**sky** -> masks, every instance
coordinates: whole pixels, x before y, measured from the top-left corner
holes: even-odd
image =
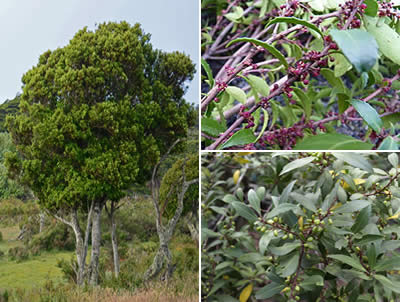
[[[77,0],[1,0],[0,5],[0,102],[14,98],[17,92],[21,92],[21,78],[24,73],[37,64],[39,56],[48,49],[53,50],[59,47],[65,46],[78,30],[86,26],[93,30],[97,24],[107,21],[127,21],[132,24],[139,22],[145,32],[151,34],[151,42],[154,47],[166,51],[181,51],[189,55],[199,70],[199,27],[199,14],[198,1],[193,0]],[[186,100],[192,103],[198,103],[199,87],[199,73],[198,71],[185,96]]]

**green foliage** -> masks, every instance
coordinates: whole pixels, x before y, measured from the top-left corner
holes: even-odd
[[[4,241],[3,240],[3,235],[1,231],[0,232],[0,242]]]
[[[187,158],[183,158],[179,160],[167,171],[162,180],[160,188],[160,207],[164,216],[169,219],[174,216],[178,203],[178,195],[181,189],[183,178],[183,164],[185,173],[186,181],[189,181],[199,177],[198,172],[198,155],[194,154]],[[198,205],[198,192],[199,188],[197,183],[192,185],[191,185],[185,194],[184,199],[184,207],[182,215],[185,215],[191,211],[197,211]]]
[[[6,116],[9,115],[13,115],[17,113],[19,108],[19,104],[20,100],[19,96],[17,96],[14,99],[10,100],[6,100],[4,103],[0,104],[0,132],[5,132],[8,130],[5,126]],[[1,147],[1,142],[0,145]]]
[[[257,300],[271,299],[277,301],[357,301],[360,296],[366,301],[397,301],[399,290],[400,255],[398,250],[400,246],[400,174],[399,157],[397,153],[307,153],[251,154],[242,153],[216,154],[203,155],[202,180],[202,296],[204,301],[235,301],[246,290]],[[233,172],[241,174],[241,179],[233,177]]]
[[[47,227],[42,233],[39,233],[29,240],[28,246],[31,251],[38,251],[35,253],[40,253],[41,251],[62,250],[73,251],[75,248],[75,241],[74,234],[70,230],[68,226],[62,223],[53,223]]]
[[[42,205],[52,209],[67,206],[80,206],[90,200],[118,200],[125,195],[126,189],[134,182],[143,182],[148,176],[153,165],[172,140],[186,135],[189,122],[193,122],[193,110],[182,98],[186,88],[185,82],[193,78],[194,66],[187,56],[178,52],[166,53],[152,48],[149,35],[144,33],[138,23],[132,26],[125,22],[100,24],[94,32],[84,28],[77,33],[67,46],[46,52],[40,56],[38,64],[24,74],[19,116],[7,117],[7,125],[19,153],[8,154],[6,164],[12,176],[30,187]]]
[[[400,41],[397,5],[387,1],[373,0],[358,1],[332,0],[309,0],[299,1],[269,0],[251,1],[203,0],[201,21],[202,81],[201,119],[202,147],[211,150],[227,149],[236,150],[289,150],[293,149],[304,150],[310,148],[301,148],[311,143],[316,146],[313,150],[358,150],[362,149],[396,150],[400,148],[400,123],[397,114],[400,109],[397,101],[393,106],[393,99],[397,99],[399,87]],[[343,140],[349,140],[349,136],[354,139],[341,148]],[[330,135],[329,141],[321,136]]]

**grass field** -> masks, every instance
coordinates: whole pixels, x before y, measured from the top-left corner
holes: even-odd
[[[0,228],[3,235],[3,240],[0,244],[0,250],[6,254],[6,255],[0,258],[0,289],[21,288],[29,289],[41,287],[45,284],[47,280],[52,280],[56,283],[63,282],[61,270],[56,265],[58,259],[64,259],[69,260],[74,253],[72,252],[45,252],[38,256],[32,257],[25,261],[19,262],[8,260],[7,253],[8,249],[18,246],[22,246],[22,242],[15,240],[19,232],[18,226],[14,226],[12,227]]]

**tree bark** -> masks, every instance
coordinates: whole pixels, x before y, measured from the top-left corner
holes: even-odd
[[[45,214],[44,212],[40,212],[39,215],[39,233],[42,233],[44,228],[45,220]]]
[[[117,228],[117,224],[115,218],[115,212],[116,210],[114,201],[112,201],[111,204],[110,212],[108,213],[111,221],[111,239],[113,251],[113,255],[114,271],[115,277],[118,278],[120,270],[120,261],[118,251],[118,246],[116,230]]]
[[[90,267],[90,279],[89,281],[91,285],[98,285],[99,273],[99,262],[101,242],[101,215],[104,204],[104,201],[96,201],[94,205],[93,211],[92,234],[92,247]]]

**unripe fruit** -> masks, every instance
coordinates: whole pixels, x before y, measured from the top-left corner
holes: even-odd
[[[266,222],[269,224],[273,224],[275,222],[271,219]]]
[[[328,221],[329,224],[333,224],[333,220],[329,218]]]
[[[314,240],[313,237],[309,237],[307,240],[308,242],[312,242]]]
[[[300,291],[300,287],[297,285],[295,288],[295,289],[298,293]]]
[[[289,235],[289,239],[293,240],[294,239],[294,235],[290,233]]]
[[[288,235],[285,235],[281,238],[284,240],[288,239]]]
[[[276,229],[273,234],[274,234],[275,237],[278,237],[278,231]]]
[[[278,222],[278,217],[274,217],[273,220],[274,222]]]
[[[321,223],[320,219],[315,219],[314,221],[315,225],[319,225]]]

